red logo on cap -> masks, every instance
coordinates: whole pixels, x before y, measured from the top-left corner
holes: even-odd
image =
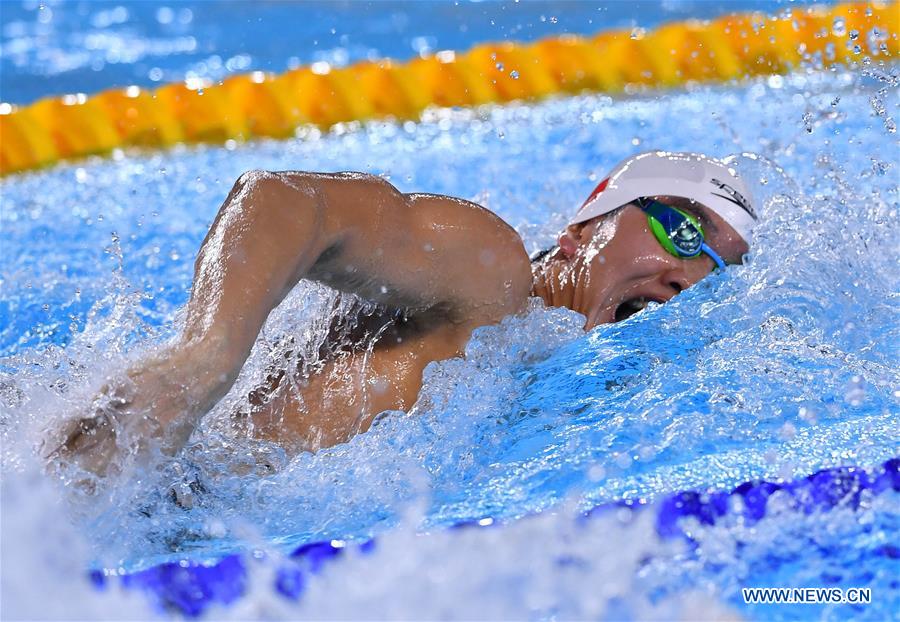
[[[595,198],[603,191],[605,190],[609,182],[609,178],[606,178],[599,183],[588,198],[582,205],[582,208],[589,203]]]

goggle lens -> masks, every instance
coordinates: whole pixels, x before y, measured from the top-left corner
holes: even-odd
[[[702,227],[697,219],[691,215],[683,211],[655,200],[643,198],[636,201],[637,205],[647,214],[648,223],[653,234],[667,252],[679,258],[693,258],[704,252],[709,255],[721,270],[725,265],[722,259],[705,242],[705,238]]]

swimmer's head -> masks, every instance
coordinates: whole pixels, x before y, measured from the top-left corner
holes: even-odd
[[[748,249],[757,218],[747,186],[728,163],[697,154],[658,152],[642,153],[622,162],[596,187],[558,238],[558,246],[541,261],[535,291],[553,306],[566,306],[587,316],[586,328],[627,318],[650,302],[664,302],[699,281],[718,266],[739,262]]]

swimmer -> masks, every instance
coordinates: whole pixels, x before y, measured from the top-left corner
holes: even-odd
[[[511,226],[483,207],[461,199],[428,194],[402,194],[382,178],[359,173],[247,172],[237,180],[221,207],[199,251],[183,333],[173,343],[106,382],[87,415],[76,418],[45,443],[45,456],[102,475],[118,470],[116,457],[124,452],[139,453],[154,438],[170,456],[184,445],[203,415],[227,393],[237,377],[268,315],[301,279],[315,281],[374,303],[379,311],[358,319],[359,348],[335,349],[315,373],[301,376],[297,370],[278,369],[249,398],[248,430],[257,437],[280,443],[292,452],[316,450],[342,442],[368,429],[378,412],[410,409],[417,399],[427,363],[462,355],[473,330],[525,310],[528,297],[539,297],[547,306],[566,307],[585,316],[585,329],[626,319],[652,302],[664,303],[712,272],[740,262],[748,249],[756,217],[745,182],[725,163],[699,154],[647,152],[622,161],[595,189],[559,235],[556,246],[529,259],[521,239]]]

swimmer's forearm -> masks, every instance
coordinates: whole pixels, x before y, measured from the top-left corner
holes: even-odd
[[[242,176],[220,210],[197,257],[194,283],[183,334],[174,344],[136,363],[119,377],[108,380],[86,415],[70,421],[48,448],[47,458],[72,462],[97,475],[104,476],[119,463],[122,452],[143,453],[149,441],[159,441],[165,453],[175,454],[186,442],[201,418],[228,392],[243,365],[268,314],[312,267],[328,243],[322,230],[321,213],[314,187],[286,186],[276,174],[257,172]]]
[[[120,469],[122,453],[131,453],[138,459],[153,442],[157,442],[164,453],[173,455],[185,444],[202,416],[226,394],[239,370],[227,365],[224,358],[201,342],[187,343],[180,341],[138,362],[121,375],[109,379],[94,399],[87,414],[71,420],[52,438],[47,439],[46,456],[51,462],[74,463],[86,471],[102,477]]]
[[[270,312],[309,270],[329,243],[323,230],[321,211],[315,187],[304,188],[288,187],[275,174],[256,171],[242,175],[220,210],[198,254],[192,295],[188,305],[184,336],[185,347],[205,351],[220,359],[219,366],[228,371],[241,368]]]

